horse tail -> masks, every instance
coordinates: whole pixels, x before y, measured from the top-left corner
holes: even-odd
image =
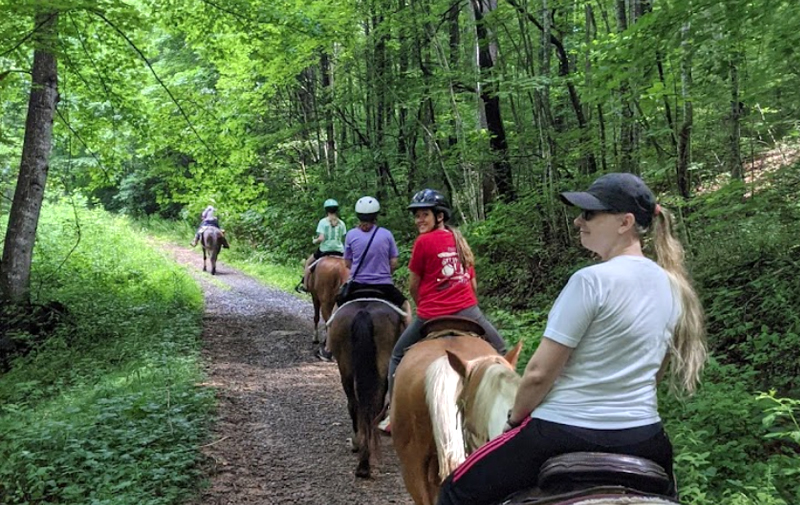
[[[461,379],[457,372],[450,366],[447,357],[443,356],[432,362],[427,368],[425,378],[425,397],[430,415],[439,463],[439,476],[442,481],[458,467],[466,458],[465,442],[460,415],[457,406],[457,396],[461,387]]]
[[[380,394],[382,386],[377,364],[377,350],[374,338],[374,325],[370,313],[362,308],[355,316],[351,325],[352,352],[351,359],[357,408],[357,432],[359,436],[359,452],[361,458],[368,457],[379,448],[377,431],[374,426],[375,420],[382,406],[383,400]]]

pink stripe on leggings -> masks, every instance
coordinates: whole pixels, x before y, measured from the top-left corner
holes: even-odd
[[[520,425],[491,440],[470,454],[466,460],[454,471],[452,481],[455,482],[474,465],[497,448],[503,445],[517,435],[521,429],[527,425],[530,421],[532,417],[528,416]]]

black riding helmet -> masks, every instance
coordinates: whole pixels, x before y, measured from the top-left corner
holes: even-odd
[[[444,215],[444,221],[448,221],[451,215],[451,211],[446,198],[438,191],[431,189],[425,189],[416,193],[412,198],[411,202],[407,208],[412,212],[416,211],[418,209],[432,209],[435,215],[441,211]]]

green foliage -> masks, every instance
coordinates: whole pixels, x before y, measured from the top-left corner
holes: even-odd
[[[84,503],[128,504],[133,503],[163,504],[180,502],[198,486],[198,447],[207,436],[207,426],[213,403],[213,392],[196,386],[203,378],[198,361],[202,302],[200,291],[185,272],[148,247],[141,236],[132,232],[126,220],[95,211],[87,211],[61,204],[46,205],[39,228],[33,275],[37,298],[44,300],[57,299],[68,308],[71,324],[47,340],[36,352],[18,361],[0,383],[0,501],[5,504]]]
[[[787,168],[760,180],[758,187],[745,188],[738,184],[731,184],[701,197],[693,204],[695,209],[687,223],[694,251],[693,269],[707,313],[710,346],[718,352],[723,360],[761,372],[760,378],[754,380],[753,387],[757,389],[777,388],[782,391],[798,393],[800,389],[800,315],[793,308],[800,297],[800,277],[795,274],[799,270],[796,224],[800,216],[800,209],[791,189],[800,182],[795,168]],[[746,188],[753,194],[743,196]]]
[[[790,412],[798,406],[794,400],[772,398],[772,403],[764,404],[764,395],[754,396],[743,381],[741,371],[729,365],[720,365],[714,359],[709,366],[701,389],[693,398],[679,400],[662,391],[660,402],[663,419],[676,451],[675,462],[677,477],[683,500],[688,504],[721,503],[743,503],[791,504],[798,499],[796,481],[798,469],[798,446],[779,446],[769,442],[777,432],[780,436],[792,433],[793,426],[788,427],[788,432],[781,429],[770,430],[778,412]]]
[[[465,227],[466,236],[475,253],[477,264],[476,269],[481,292],[485,292],[495,305],[543,310],[547,308],[580,262],[578,248],[565,251],[565,244],[552,239],[562,234],[551,228],[545,212],[552,204],[537,194],[529,194],[510,204],[496,203],[491,213],[485,221]],[[559,203],[559,222],[567,226],[570,219],[566,214],[570,211]]]

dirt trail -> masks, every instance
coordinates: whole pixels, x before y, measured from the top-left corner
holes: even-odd
[[[264,285],[221,262],[214,277],[202,272],[202,257],[200,251],[168,246],[168,253],[179,263],[188,265],[202,286],[206,304],[203,333],[205,358],[210,385],[216,389],[219,400],[218,420],[213,430],[212,441],[203,449],[208,458],[210,486],[192,505],[291,504],[349,505],[354,504],[413,504],[403,485],[397,460],[389,438],[382,437],[381,459],[370,480],[355,479],[356,458],[345,443],[352,433],[336,364],[319,362],[314,356],[311,302]]]

